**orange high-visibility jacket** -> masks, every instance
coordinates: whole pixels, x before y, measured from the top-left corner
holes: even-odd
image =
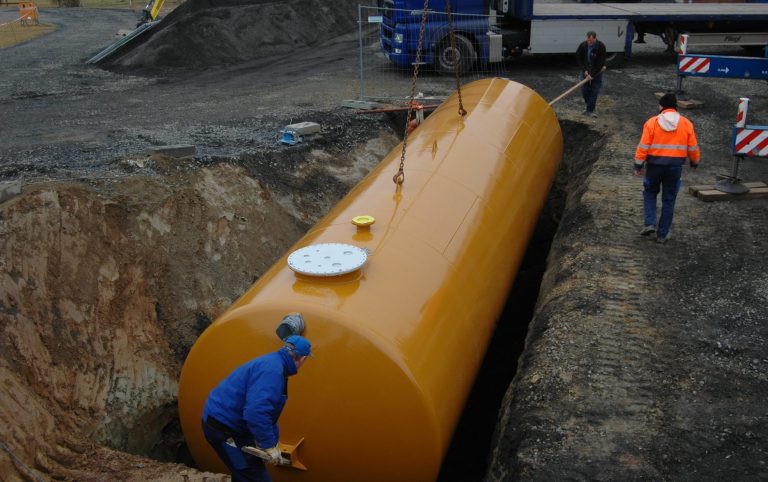
[[[640,142],[637,147],[635,157],[635,164],[639,165],[645,162],[658,165],[681,165],[689,158],[692,165],[697,165],[700,160],[700,152],[692,122],[673,109],[665,109],[659,115],[652,117],[646,121]]]

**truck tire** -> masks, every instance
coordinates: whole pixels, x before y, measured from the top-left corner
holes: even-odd
[[[477,53],[471,41],[466,37],[457,33],[455,36],[455,51],[451,46],[450,37],[446,37],[439,45],[435,57],[435,65],[437,70],[443,73],[453,73],[454,69],[454,58],[458,65],[459,74],[464,74],[470,70],[477,60]]]

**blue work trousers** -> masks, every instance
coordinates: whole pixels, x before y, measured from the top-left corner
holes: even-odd
[[[645,225],[656,226],[656,209],[657,195],[661,191],[662,210],[657,229],[657,236],[661,238],[666,237],[671,227],[672,223],[676,197],[681,185],[682,165],[660,165],[648,164],[643,182],[644,220]]]
[[[586,104],[586,111],[589,113],[595,112],[596,104],[599,92],[602,86],[602,75],[599,75],[590,81],[583,84],[581,89],[582,95]],[[582,72],[579,79],[584,80],[584,75]]]
[[[240,448],[229,445],[226,441],[232,435],[213,429],[203,422],[202,426],[205,437],[208,442],[220,458],[229,469],[232,476],[232,482],[271,482],[272,479],[263,461],[259,458],[241,451]],[[247,444],[248,442],[240,440],[239,445]]]

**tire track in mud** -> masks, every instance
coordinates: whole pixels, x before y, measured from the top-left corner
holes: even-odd
[[[533,473],[542,478],[596,478],[609,466],[626,466],[635,474],[657,477],[658,473],[644,459],[644,447],[650,445],[658,417],[654,395],[656,376],[652,368],[656,358],[671,355],[671,347],[664,348],[661,353],[647,339],[659,337],[659,330],[646,315],[644,309],[649,295],[647,265],[635,255],[640,249],[633,213],[624,206],[632,206],[637,195],[635,183],[626,179],[626,173],[612,165],[599,164],[585,178],[589,188],[577,199],[571,199],[549,261],[551,268],[542,287],[537,316],[532,323],[522,366],[507,395],[512,400],[499,428],[507,433],[498,443],[488,480],[506,480],[524,478]],[[561,417],[547,413],[551,407],[566,407]],[[551,425],[541,423],[541,416],[549,417],[556,430],[547,430]],[[547,353],[533,354],[542,347],[548,347]],[[553,359],[559,359],[557,368],[549,365]],[[550,464],[541,464],[542,459],[556,460]],[[574,339],[584,342],[575,347]]]
[[[765,203],[759,200],[728,203],[703,203],[683,194],[683,207],[690,215],[680,220],[678,244],[669,246],[680,260],[680,264],[663,266],[659,278],[666,280],[661,287],[677,301],[664,320],[677,338],[677,358],[682,369],[669,378],[679,397],[667,405],[663,415],[665,429],[657,451],[670,451],[663,458],[669,478],[690,480],[702,475],[723,480],[748,480],[765,476],[768,453],[764,442],[768,429],[768,412],[764,407],[768,362],[765,348],[768,344],[766,273],[763,253],[768,249],[768,225],[765,221]],[[693,280],[696,284],[675,282],[681,279]],[[718,240],[716,244],[701,241],[708,239]]]
[[[684,173],[684,187],[678,196],[672,241],[662,246],[638,234],[642,221],[642,180],[631,176],[631,162],[626,158],[635,140],[612,135],[600,146],[586,136],[600,156],[583,179],[572,180],[566,210],[552,249],[535,316],[532,320],[518,372],[505,396],[487,480],[701,480],[702,475],[717,480],[745,480],[766,473],[766,449],[759,442],[768,436],[768,413],[761,404],[768,391],[768,359],[764,347],[768,345],[766,264],[761,253],[768,251],[768,226],[764,200],[722,204],[701,202],[684,191],[691,182]],[[712,161],[712,171],[724,166]]]

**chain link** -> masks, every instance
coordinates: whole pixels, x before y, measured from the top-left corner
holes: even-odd
[[[459,72],[459,62],[457,61],[458,53],[456,46],[455,32],[453,28],[451,4],[450,0],[446,0],[446,7],[452,58],[453,56],[453,67],[459,104],[458,112],[461,117],[465,116],[468,112],[464,109],[463,104]]]
[[[416,89],[416,85],[423,46],[423,42],[427,17],[429,0],[424,0],[419,36],[414,66],[414,72],[412,80],[410,99],[408,103],[408,108],[403,139],[403,144],[400,162],[398,171],[393,178],[393,182],[399,186],[403,184],[404,180],[404,167],[407,143],[409,134],[409,126],[413,116],[414,110],[417,104],[415,101]]]

